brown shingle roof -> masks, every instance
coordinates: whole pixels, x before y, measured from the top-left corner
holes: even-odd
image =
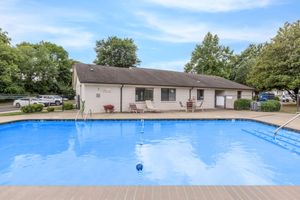
[[[228,80],[221,77],[195,74],[188,73],[163,70],[140,68],[123,68],[94,65],[78,63],[74,67],[76,70],[80,83],[116,84],[137,85],[167,86],[180,87],[190,87],[211,88],[230,89],[234,89],[253,90],[253,88]]]

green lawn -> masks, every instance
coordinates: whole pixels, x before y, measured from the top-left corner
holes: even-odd
[[[30,115],[37,114],[46,113],[50,113],[44,110],[42,112],[30,113],[24,113],[20,111],[15,112],[1,113],[0,112],[0,117],[3,116],[10,116],[25,115]]]
[[[297,107],[295,103],[290,103],[292,104],[283,104],[281,108],[281,111],[279,112],[292,113],[296,113],[297,111]]]
[[[0,116],[9,116],[24,115],[36,114],[45,113],[50,113],[47,111],[47,107],[44,107],[44,108],[42,112],[30,113],[24,113],[20,111],[10,112],[4,113],[0,113]],[[58,106],[49,106],[52,107],[56,110],[54,111],[62,111],[62,105]],[[74,100],[70,100],[68,101],[63,101],[66,103],[73,103],[73,105],[75,101]]]

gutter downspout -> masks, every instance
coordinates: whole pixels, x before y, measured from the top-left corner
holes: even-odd
[[[120,90],[120,112],[122,112],[122,103],[123,103],[122,101],[123,97],[122,99],[123,95],[123,90],[124,84],[122,84]]]
[[[191,87],[189,91],[189,100],[191,100],[191,92],[194,88],[195,87]]]

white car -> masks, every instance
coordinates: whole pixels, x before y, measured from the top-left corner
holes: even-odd
[[[46,105],[42,102],[44,101],[42,101],[37,98],[27,97],[29,98],[24,98],[18,99],[13,102],[13,106],[19,108],[26,106],[30,104],[41,104]]]
[[[290,97],[292,96],[288,95],[282,95],[280,98],[281,101],[284,102],[295,102],[295,100]]]
[[[39,97],[38,95],[39,99],[45,102],[47,102],[51,105],[56,105],[58,106],[62,104],[63,102],[63,98],[61,96],[55,95],[39,95]]]

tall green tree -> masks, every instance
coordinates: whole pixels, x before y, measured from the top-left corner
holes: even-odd
[[[20,59],[20,57],[16,49],[10,45],[10,39],[8,36],[7,32],[3,32],[1,28],[0,30],[0,93],[7,93],[11,94],[20,93],[24,93],[24,91],[20,84],[19,79],[20,81],[20,72],[18,67],[18,63]]]
[[[61,47],[49,42],[41,42],[37,44],[33,44],[24,42],[16,46],[18,49],[22,58],[19,65],[25,90],[31,93],[39,94],[54,93],[63,94],[71,89],[71,84],[72,74],[71,70],[72,62],[68,57],[68,53]]]
[[[257,59],[261,52],[263,48],[264,44],[250,44],[247,48],[238,55],[236,55],[233,64],[233,68],[232,72],[231,77],[230,79],[242,84],[247,84],[247,81],[248,75],[254,66],[256,65]]]
[[[219,37],[216,35],[214,35],[209,32],[204,38],[201,44],[196,45],[195,49],[192,53],[191,59],[185,66],[185,72],[194,72],[199,74],[214,75],[229,78],[231,73],[232,67],[233,51],[230,50],[230,48],[219,44]]]
[[[300,86],[300,20],[293,23],[285,23],[283,27],[279,29],[276,36],[265,46],[259,56],[255,66],[251,71],[248,82],[260,90],[273,89],[287,90],[288,91],[293,90],[295,94],[298,94]]]
[[[9,46],[11,39],[9,37],[7,32],[2,30],[0,27],[0,43],[8,44]]]
[[[62,47],[52,43],[43,41],[39,43],[35,44],[24,42],[15,47],[10,44],[11,39],[9,38],[8,33],[4,31],[0,27],[0,93],[20,93],[43,94],[49,93],[64,94],[72,97],[74,93],[72,86],[72,65],[74,61],[70,59],[66,50]]]
[[[96,41],[96,46],[95,50],[97,55],[96,54],[96,59],[94,62],[95,64],[113,66],[118,67],[122,67],[126,68],[130,67],[134,67],[140,64],[140,61],[137,56],[137,51],[138,49],[134,42],[134,41],[135,40],[127,38],[123,39],[113,36],[115,37],[108,37],[107,39],[99,40],[101,41]]]

